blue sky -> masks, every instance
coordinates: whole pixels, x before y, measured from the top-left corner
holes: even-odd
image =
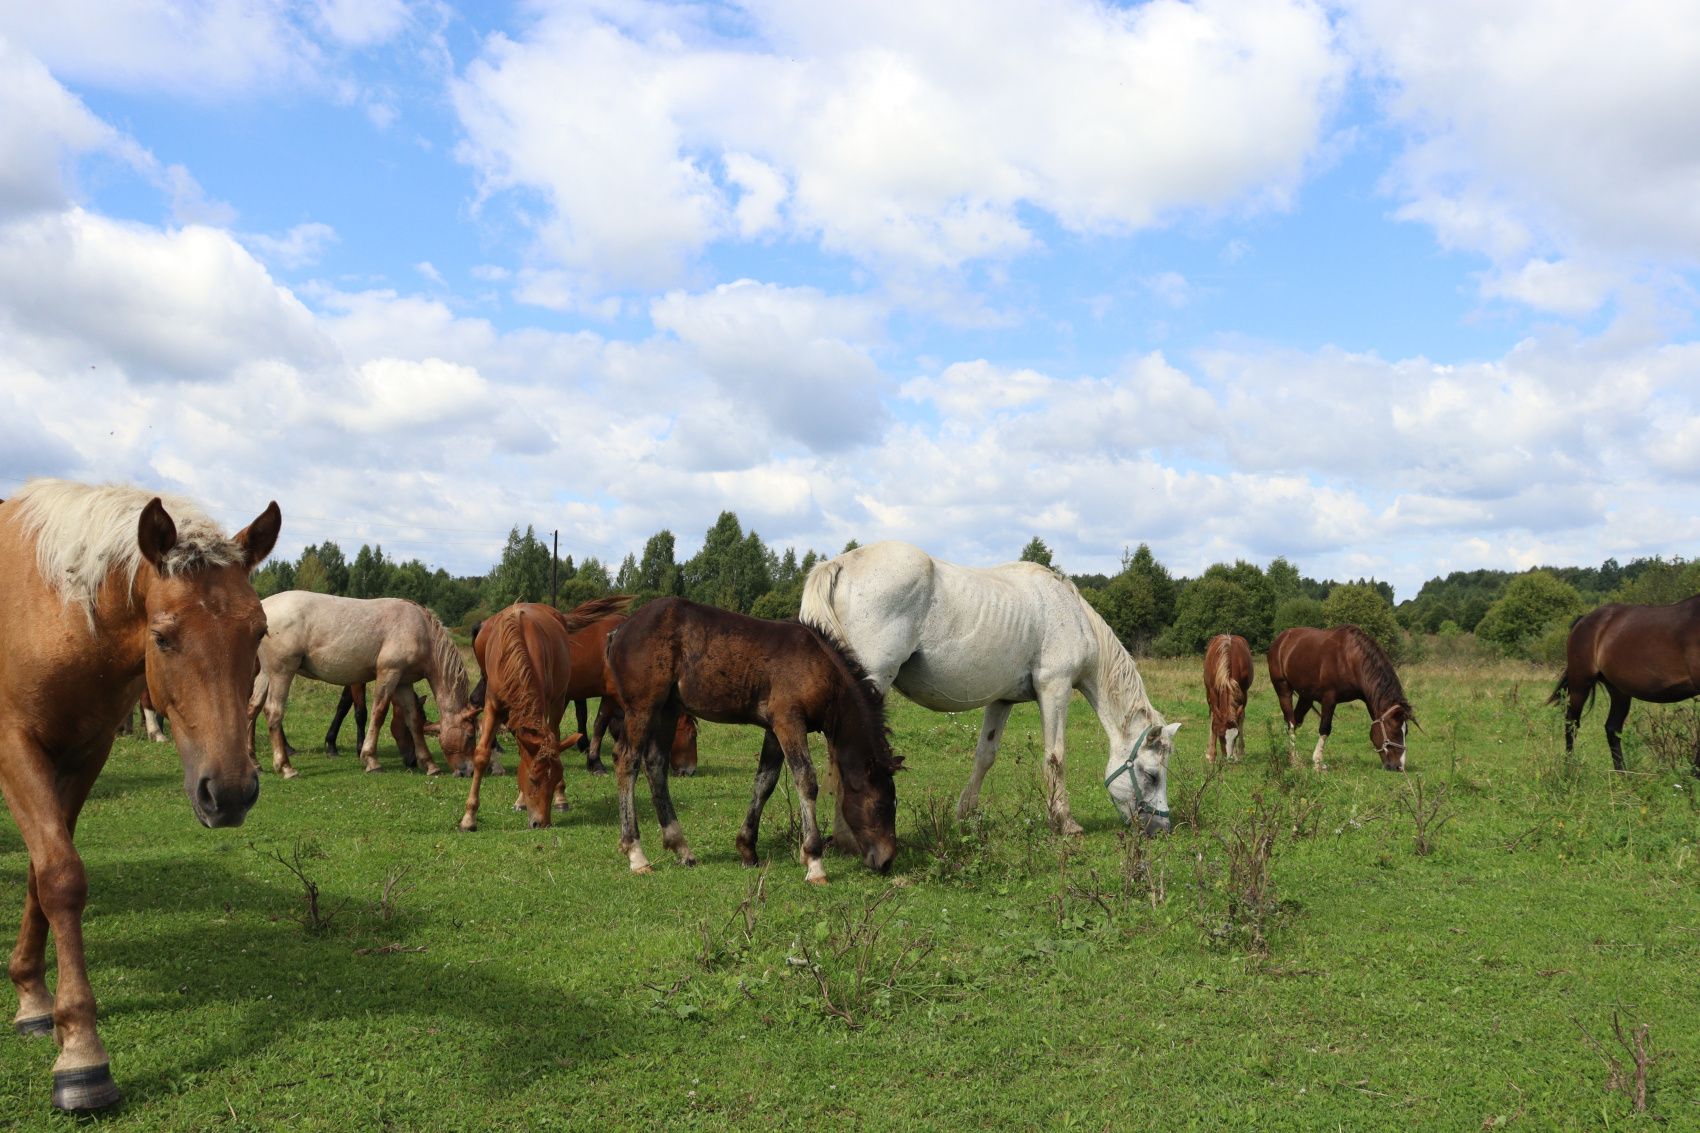
[[[904,538],[959,562],[996,563],[1040,533],[1069,570],[1103,570],[1140,540],[1184,573],[1221,558],[1290,556],[1313,575],[1380,574],[1409,596],[1424,578],[1453,569],[1693,553],[1700,536],[1700,355],[1692,325],[1700,217],[1700,15],[1680,4],[1430,3],[1162,0],[1120,8],[1071,0],[868,5],[585,3],[457,5],[391,0],[74,0],[53,10],[0,0],[0,167],[0,368],[1,474],[125,478],[194,494],[240,518],[276,497],[286,510],[284,546],[368,540],[460,570],[482,570],[510,523],[561,529],[564,546],[615,560],[664,525],[690,550],[723,507],[776,543],[835,550],[847,539]]]

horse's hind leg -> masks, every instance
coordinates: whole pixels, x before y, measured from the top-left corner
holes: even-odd
[[[574,702],[575,716],[579,735],[575,745],[581,753],[588,753],[590,749],[589,732],[587,725],[588,704],[586,698],[582,698]]]
[[[977,806],[983,782],[995,762],[1001,737],[1014,704],[1008,701],[997,701],[985,707],[971,777],[958,799],[957,818],[962,821]],[[840,824],[842,806],[840,801]]]
[[[480,732],[473,759],[472,780],[462,820],[459,825],[460,831],[469,832],[477,831],[477,813],[480,803],[480,788],[491,759],[491,750],[494,742],[498,709],[496,698],[487,695],[480,725]]]
[[[1331,733],[1333,717],[1336,705],[1333,692],[1324,692],[1319,713],[1319,735],[1316,747],[1313,753],[1313,768],[1317,773],[1329,770],[1323,760],[1324,747]]]
[[[785,755],[774,733],[766,729],[754,782],[751,804],[744,823],[736,839],[736,847],[745,866],[757,865],[757,850],[760,820],[765,806],[779,779]]]
[[[1621,744],[1621,733],[1631,707],[1631,696],[1607,684],[1610,695],[1610,709],[1605,725],[1605,731],[1612,758],[1614,769],[1621,771],[1626,769]]]
[[[681,864],[694,867],[696,861],[687,844],[671,798],[668,779],[670,768],[671,741],[677,729],[677,704],[665,707],[650,717],[644,745],[641,753],[664,846],[676,854]],[[627,723],[628,742],[637,733],[629,717]]]
[[[140,700],[141,713],[147,736],[149,741],[155,743],[163,743],[168,741],[168,737],[164,729],[161,716],[154,708],[150,697],[145,689]]]
[[[300,774],[292,765],[291,758],[296,752],[289,746],[283,727],[283,719],[291,686],[296,673],[290,672],[269,675],[264,706],[273,754],[274,772],[281,774],[285,779],[295,778]]]
[[[607,774],[600,755],[603,739],[617,710],[614,698],[610,696],[604,696],[600,700],[593,727],[593,738],[580,749],[587,751],[586,762],[586,772],[598,775]]]
[[[805,880],[817,884],[825,884],[827,880],[822,860],[825,844],[817,823],[816,810],[818,787],[815,771],[808,752],[807,732],[799,721],[776,722],[773,733],[784,753],[790,768],[799,799],[803,840],[801,854],[806,871]]]
[[[354,702],[351,687],[343,687],[325,738],[325,753],[327,757],[336,757],[340,754],[337,747],[337,739],[344,721]]]
[[[406,733],[411,740],[416,757],[416,765],[422,765],[426,776],[437,776],[441,774],[441,769],[431,755],[424,731],[424,711],[416,693],[407,687],[405,693],[410,702],[401,718],[405,721]]]

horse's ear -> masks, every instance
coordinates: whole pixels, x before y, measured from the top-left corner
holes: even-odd
[[[270,554],[277,540],[281,526],[281,512],[277,503],[273,500],[264,511],[251,524],[236,535],[235,542],[243,549],[245,569],[251,571]]]
[[[143,557],[158,570],[162,570],[165,557],[177,544],[177,530],[174,522],[166,511],[160,498],[155,497],[142,510],[138,524],[138,543]]]
[[[1177,721],[1167,725],[1162,729],[1162,733],[1165,743],[1172,743],[1174,736],[1182,726],[1183,721]]]

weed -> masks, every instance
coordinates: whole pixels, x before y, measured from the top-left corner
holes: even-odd
[[[302,888],[300,899],[306,906],[305,912],[291,917],[311,933],[320,933],[328,929],[333,920],[351,900],[347,898],[328,913],[322,912],[320,906],[321,892],[319,886],[306,873],[301,863],[303,857],[325,857],[314,842],[295,839],[290,857],[285,857],[280,850],[262,851],[250,843],[250,849],[261,856],[275,860],[297,879]]]
[[[1431,790],[1425,783],[1422,775],[1406,772],[1403,787],[1396,795],[1396,803],[1412,821],[1414,846],[1418,856],[1426,856],[1433,852],[1435,835],[1448,816],[1440,815],[1446,805],[1448,789],[1444,784]]]
[[[754,947],[759,917],[766,900],[766,887],[771,861],[763,865],[757,877],[748,884],[745,896],[718,932],[713,929],[713,918],[705,917],[698,927],[701,944],[695,960],[707,971],[740,959]]]
[[[408,864],[401,864],[387,869],[381,888],[380,896],[377,902],[369,902],[370,910],[377,914],[383,922],[388,923],[399,911],[398,897],[414,889],[413,885],[401,884],[412,867]]]
[[[1612,1025],[1616,1039],[1629,1056],[1634,1068],[1630,1071],[1572,1015],[1568,1016],[1579,1030],[1590,1047],[1601,1059],[1609,1071],[1605,1089],[1608,1093],[1620,1091],[1631,1101],[1633,1113],[1647,1113],[1647,1080],[1651,1068],[1673,1052],[1653,1052],[1649,1047],[1650,1024],[1631,1021],[1629,1036],[1625,1037],[1620,1018],[1622,1005],[1614,1005]]]
[[[1668,771],[1681,771],[1700,766],[1700,702],[1691,702],[1670,706],[1647,705],[1631,717],[1631,729],[1658,767]]]
[[[1240,932],[1249,938],[1249,947],[1256,952],[1266,952],[1265,926],[1276,907],[1275,887],[1269,870],[1279,834],[1290,822],[1280,805],[1267,805],[1261,794],[1253,794],[1252,805],[1232,821],[1227,835],[1215,835],[1225,852],[1227,868],[1227,920],[1210,933],[1219,940]]]
[[[793,966],[802,967],[813,977],[827,1013],[856,1030],[864,1025],[856,1019],[871,1010],[888,1008],[899,995],[920,996],[921,990],[908,985],[935,948],[932,932],[915,930],[899,918],[901,891],[893,886],[855,909],[839,909],[836,927],[830,917],[815,924],[812,947],[807,933],[798,932],[792,944],[797,955],[787,959]]]

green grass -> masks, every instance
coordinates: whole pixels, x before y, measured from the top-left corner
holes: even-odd
[[[807,887],[786,840],[788,803],[776,792],[764,825],[765,881],[740,866],[733,847],[760,742],[755,730],[704,725],[702,773],[673,787],[698,868],[672,864],[640,786],[640,816],[655,875],[635,878],[618,852],[613,783],[568,764],[572,809],[552,831],[531,832],[511,810],[512,777],[492,781],[475,835],[456,833],[466,782],[402,774],[386,733],[379,776],[308,750],[332,708],[331,689],[300,681],[290,708],[301,779],[264,778],[261,801],[242,830],[206,832],[191,819],[173,747],[122,740],[87,807],[78,840],[91,876],[86,933],[103,1034],[126,1102],[97,1123],[117,1129],[1164,1129],[1360,1129],[1603,1128],[1634,1120],[1571,1017],[1612,1048],[1612,1004],[1651,1024],[1654,1048],[1676,1052],[1652,1069],[1651,1110],[1675,1128],[1700,1126],[1696,960],[1700,955],[1692,778],[1659,766],[1628,736],[1633,775],[1609,774],[1598,709],[1587,718],[1575,764],[1564,764],[1546,676],[1524,666],[1408,669],[1407,686],[1428,733],[1414,736],[1410,764],[1429,792],[1448,783],[1432,854],[1417,854],[1400,778],[1379,770],[1360,705],[1342,709],[1321,780],[1269,759],[1266,724],[1279,714],[1262,676],[1250,702],[1248,755],[1199,796],[1207,719],[1195,661],[1141,664],[1156,703],[1183,728],[1170,793],[1176,819],[1197,811],[1200,828],[1129,843],[1101,785],[1106,741],[1083,702],[1071,714],[1069,780],[1084,843],[1059,844],[1039,820],[1037,711],[1017,708],[980,817],[963,831],[946,815],[968,772],[979,715],[935,716],[893,697],[904,847],[891,880],[829,855],[830,887]],[[31,1129],[73,1125],[48,1109],[51,1042],[0,1039],[0,1128]],[[1262,950],[1244,916],[1229,917],[1229,852],[1262,808],[1279,822]],[[299,885],[263,851],[300,843],[306,870],[341,913],[318,935],[297,925]],[[0,827],[0,906],[21,908],[27,858],[11,824]],[[408,886],[389,922],[372,907],[388,870],[406,865]],[[1299,744],[1308,763],[1314,716]]]

